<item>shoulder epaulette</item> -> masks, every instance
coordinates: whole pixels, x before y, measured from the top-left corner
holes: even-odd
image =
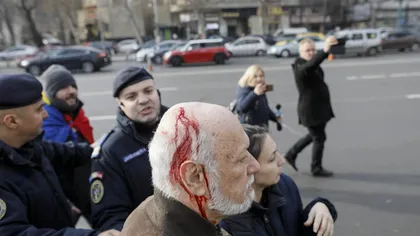
[[[92,159],[98,158],[101,150],[102,145],[103,145],[108,138],[114,131],[115,130],[111,130],[111,131],[103,135],[97,143],[92,153],[91,158]]]

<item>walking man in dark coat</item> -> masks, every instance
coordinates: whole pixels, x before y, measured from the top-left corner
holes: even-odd
[[[324,80],[324,73],[320,65],[328,56],[332,46],[338,43],[334,36],[330,36],[325,41],[324,47],[323,51],[316,53],[315,44],[311,39],[304,39],[300,42],[299,49],[300,55],[292,66],[294,72],[296,85],[299,93],[298,110],[299,124],[308,128],[309,133],[303,137],[296,143],[291,148],[286,154],[285,157],[289,164],[297,171],[296,163],[296,159],[299,153],[307,146],[313,142],[311,171],[314,177],[330,177],[334,173],[322,167],[322,161],[324,146],[326,139],[325,129],[328,121],[335,117],[331,104],[329,90],[327,85]]]

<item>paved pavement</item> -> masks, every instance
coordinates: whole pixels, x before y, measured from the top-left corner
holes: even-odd
[[[335,203],[339,213],[334,235],[347,236],[389,236],[393,235],[416,236],[420,230],[420,179],[418,146],[420,142],[420,134],[418,127],[420,112],[420,59],[417,54],[404,53],[370,58],[350,58],[324,62],[323,66],[326,73],[326,80],[330,87],[336,118],[327,127],[328,138],[325,153],[325,166],[335,171],[336,177],[329,179],[315,179],[309,176],[310,148],[301,154],[297,163],[302,173],[296,173],[287,165],[283,170],[292,177],[299,186],[304,203],[317,196],[327,197]],[[273,108],[277,102],[282,103],[285,116],[286,129],[278,133],[272,125],[272,134],[276,140],[280,151],[284,152],[301,136],[307,131],[297,123],[296,108],[297,94],[290,66],[292,59],[265,58],[234,58],[226,65],[191,66],[178,68],[154,67],[153,73],[162,92],[164,104],[168,105],[188,101],[201,101],[227,105],[235,96],[236,83],[249,64],[260,64],[266,69],[266,80],[274,85],[274,91],[268,95]],[[86,110],[93,123],[96,139],[114,126],[116,104],[111,95],[112,82],[117,71],[131,63],[117,62],[110,67],[91,75],[76,74],[81,96],[86,106]]]

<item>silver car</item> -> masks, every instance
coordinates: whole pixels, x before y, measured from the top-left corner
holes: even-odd
[[[267,54],[273,56],[287,58],[287,57],[296,56],[299,54],[299,42],[306,37],[302,37],[294,40],[288,43],[281,45],[274,45],[269,48]],[[314,41],[316,50],[322,50],[324,46],[324,41],[320,38],[316,36],[312,36],[308,38],[310,38]]]

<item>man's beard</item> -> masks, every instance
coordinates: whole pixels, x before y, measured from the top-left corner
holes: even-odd
[[[254,181],[254,177],[253,174],[244,193],[244,197],[245,199],[243,203],[236,203],[223,194],[220,190],[219,184],[220,182],[218,176],[212,173],[211,172],[209,182],[209,186],[211,195],[211,199],[209,205],[209,209],[218,212],[224,216],[228,216],[240,214],[246,212],[251,206],[255,196],[254,189],[250,194],[248,191],[248,187],[250,187]]]

